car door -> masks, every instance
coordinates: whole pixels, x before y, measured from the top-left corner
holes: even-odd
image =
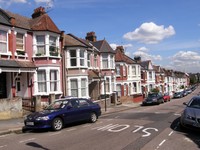
[[[64,117],[65,123],[69,123],[74,122],[78,120],[77,117],[78,119],[80,114],[79,112],[78,101],[73,99],[74,100],[69,100],[68,104],[65,106],[65,110]]]
[[[86,99],[79,99],[79,108],[78,108],[80,113],[79,120],[85,120],[89,119],[91,111],[91,109],[90,105],[87,101]]]

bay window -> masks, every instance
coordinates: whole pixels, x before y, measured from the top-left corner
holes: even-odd
[[[103,67],[102,65],[103,69],[108,69],[108,54],[102,54],[102,63]]]
[[[43,35],[38,35],[36,36],[37,44],[37,54],[40,55],[46,55],[45,46],[45,36]]]
[[[50,70],[50,91],[57,91],[58,89],[57,84],[58,86],[58,80],[57,75],[58,73],[57,72],[59,71],[55,70]]]
[[[16,50],[19,51],[24,51],[24,34],[20,33],[17,33],[16,38]]]
[[[81,96],[84,97],[86,96],[86,86],[87,88],[86,83],[86,79],[81,79]]]
[[[78,80],[76,79],[72,79],[70,80],[71,86],[71,96],[78,97]]]
[[[38,88],[38,92],[46,92],[47,91],[46,82],[46,74],[45,70],[38,70],[37,74]]]
[[[91,58],[91,53],[88,53],[87,56],[87,61],[88,67],[91,67],[91,63],[90,56]]]
[[[84,54],[84,50],[80,50],[80,66],[85,66],[84,59],[85,61]]]

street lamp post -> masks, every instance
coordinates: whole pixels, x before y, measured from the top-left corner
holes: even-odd
[[[105,102],[105,111],[107,111],[107,107],[106,96],[106,77],[104,73],[104,90]]]

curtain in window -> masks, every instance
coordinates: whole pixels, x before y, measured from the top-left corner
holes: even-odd
[[[17,33],[16,40],[16,49],[22,51],[24,51],[24,43],[23,36],[24,38],[23,34],[19,33]]]
[[[81,79],[81,96],[86,96],[86,79]]]
[[[70,81],[71,83],[71,96],[78,97],[78,83],[76,79],[74,79]]]
[[[108,55],[107,54],[103,54],[102,56],[102,60],[103,68],[106,69],[108,68]]]
[[[58,83],[57,78],[57,71],[55,70],[51,70],[50,73],[50,90],[53,91],[57,91],[57,81]]]
[[[46,74],[44,70],[39,70],[37,73],[38,87],[38,92],[46,92],[47,91],[46,88]]]
[[[7,51],[7,33],[4,31],[0,30],[0,52],[2,53],[6,53]]]

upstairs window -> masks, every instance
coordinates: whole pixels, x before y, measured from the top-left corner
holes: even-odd
[[[110,57],[110,67],[113,68],[114,68],[114,58],[112,54]]]
[[[87,56],[87,61],[88,67],[91,67],[91,63],[90,56],[91,58],[91,53],[88,53]]]
[[[84,57],[84,50],[80,50],[80,66],[84,66],[85,65],[84,60],[85,60]]]
[[[116,67],[116,75],[119,76],[120,76],[120,66],[118,64]]]
[[[16,50],[19,51],[24,51],[24,34],[18,33],[17,32],[16,39]]]
[[[58,56],[58,48],[56,46],[56,37],[50,36],[49,41],[49,52],[50,56]]]
[[[136,75],[136,67],[134,66],[132,66],[132,75]]]
[[[0,53],[7,53],[7,32],[0,30]]]
[[[108,55],[107,54],[103,54],[102,57],[102,63],[103,67],[102,65],[103,69],[108,69]]]
[[[97,54],[95,54],[94,57],[94,67],[97,68],[98,67],[97,58]]]
[[[45,48],[45,36],[43,35],[38,35],[37,37],[36,35],[37,45],[37,54],[40,55],[46,55]]]
[[[76,54],[76,50],[70,50],[70,65],[73,66],[77,66]]]

